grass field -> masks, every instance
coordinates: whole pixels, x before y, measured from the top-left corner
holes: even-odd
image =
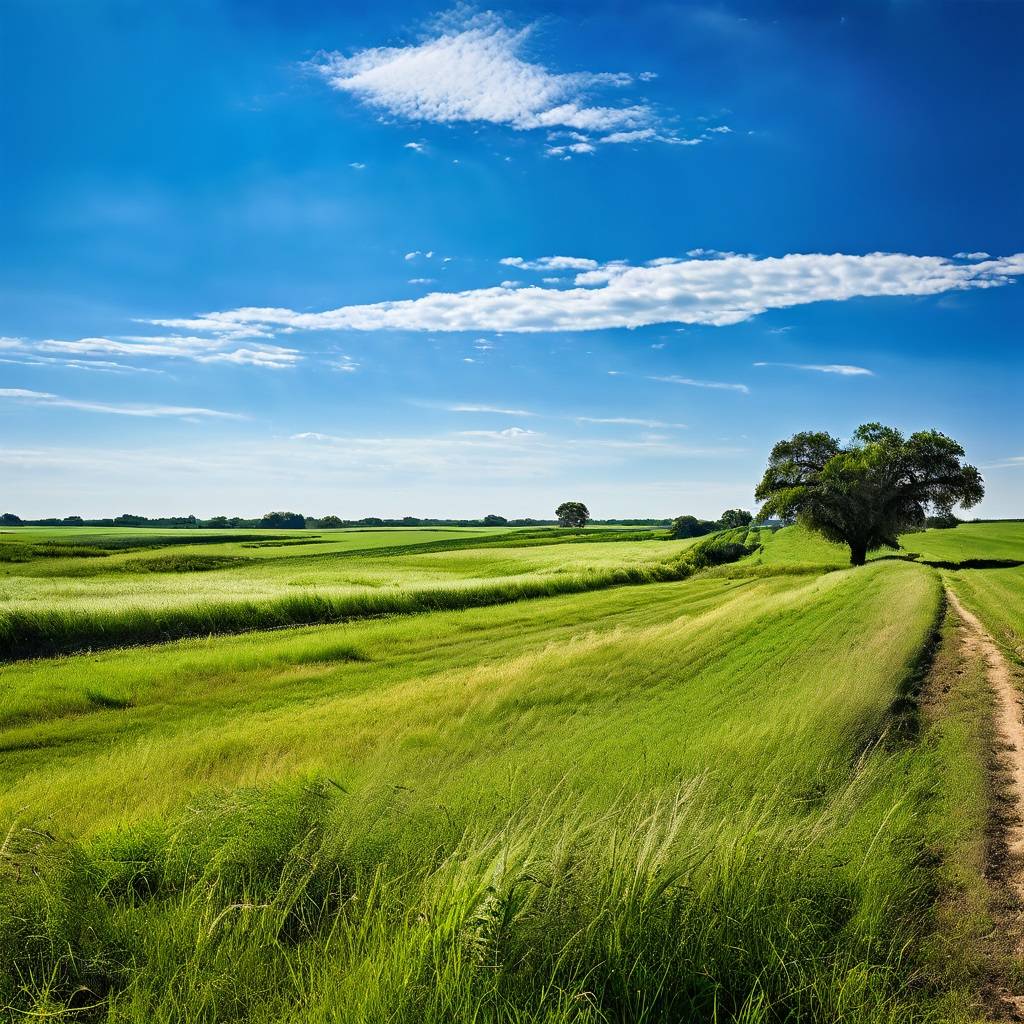
[[[1024,568],[936,568],[923,562],[1011,561],[1024,547],[1019,524],[978,524],[906,537],[906,555],[850,570],[842,551],[796,530],[743,532],[709,543],[529,533],[324,537],[326,544],[247,548],[248,539],[124,549],[93,557],[42,553],[2,565],[9,658],[28,630],[88,629],[119,644],[148,642],[158,613],[199,620],[197,607],[239,608],[286,594],[344,600],[389,594],[373,618],[10,662],[1,669],[0,726],[0,1003],[14,1019],[135,1021],[380,1022],[979,1021],[987,967],[979,943],[992,929],[986,868],[988,703],[980,667],[957,661],[941,595],[947,581],[990,627],[1021,630]],[[117,569],[133,560],[212,553],[247,562],[192,570]],[[436,602],[470,592],[478,607]],[[76,567],[93,560],[105,570],[75,577]],[[114,539],[82,535],[91,547]]]

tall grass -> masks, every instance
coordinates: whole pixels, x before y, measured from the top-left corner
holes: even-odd
[[[90,611],[74,608],[11,610],[0,613],[0,657],[8,660],[122,646],[160,642],[195,636],[237,633],[253,630],[344,621],[388,615],[401,615],[444,610],[457,610],[606,588],[686,579],[694,570],[685,562],[672,565],[660,564],[511,580],[471,587],[443,587],[337,595],[309,593],[257,601],[196,602],[185,606],[157,608],[129,607],[117,610]]]
[[[615,587],[682,580],[705,568],[735,561],[758,549],[757,530],[738,529],[707,537],[673,561],[513,579],[467,587],[437,587],[333,595],[313,592],[255,601],[197,601],[182,606],[136,607],[97,611],[68,607],[41,609],[11,609],[0,613],[0,659],[10,660],[173,640],[192,637],[435,611],[464,609]],[[150,571],[201,571],[235,563],[235,559],[193,555],[168,555],[139,564]],[[394,549],[403,554],[420,545]]]
[[[142,1022],[573,1024],[708,1022],[890,1024],[962,1020],[957,1005],[934,998],[949,983],[927,940],[934,926],[935,860],[944,856],[963,753],[956,737],[892,735],[893,707],[912,680],[939,601],[936,574],[899,561],[814,579],[712,580],[511,607],[182,645],[12,666],[5,671],[13,705],[33,714],[5,729],[0,839],[0,1007],[16,1019]],[[68,702],[61,688],[101,685],[88,707]]]
[[[677,1022],[899,1022],[930,1019],[922,983],[934,969],[912,950],[928,928],[926,876],[902,844],[907,808],[872,764],[819,813],[796,820],[769,794],[735,817],[715,816],[696,781],[672,786],[655,802],[624,799],[599,820],[579,820],[568,793],[557,794],[541,817],[516,818],[489,834],[470,827],[453,845],[411,861],[380,861],[361,845],[365,829],[333,784],[312,779],[267,791],[238,791],[191,806],[180,819],[102,836],[84,847],[29,828],[9,833],[0,870],[0,948],[5,956],[0,1000],[34,1019],[60,1018],[75,1010],[111,1021],[392,1022]],[[850,823],[881,795],[886,802],[866,852],[850,848]]]

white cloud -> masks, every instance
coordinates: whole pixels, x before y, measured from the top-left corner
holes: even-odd
[[[128,336],[117,339],[101,338],[86,338],[71,340],[47,339],[31,344],[33,350],[48,353],[60,353],[78,356],[83,355],[112,354],[129,357],[185,358],[200,363],[227,363],[281,369],[295,365],[303,357],[298,350],[274,344],[254,343],[237,348],[225,347],[235,342],[222,336],[207,338],[196,336]],[[270,333],[260,329],[259,334]]]
[[[350,356],[345,355],[340,355],[328,361],[327,365],[337,371],[347,373],[355,373],[361,365]]]
[[[162,374],[164,370],[129,365],[107,360],[65,359],[56,357],[33,354],[26,352],[18,358],[0,358],[0,364],[45,367],[57,367],[94,372],[117,374],[135,373],[150,374]]]
[[[987,470],[1013,468],[1024,468],[1024,456],[1009,456],[998,462],[984,465],[980,468]]]
[[[576,422],[595,424],[640,426],[651,429],[659,428],[686,429],[686,424],[647,419],[624,417],[593,417],[579,416],[574,418]]]
[[[782,362],[773,362],[757,361],[753,365],[759,367],[767,367],[772,366],[846,376],[874,376],[873,371],[863,367],[846,364],[801,364]]]
[[[544,272],[567,270],[574,270],[578,271],[595,270],[601,265],[597,261],[588,258],[565,256],[546,256],[531,260],[526,260],[521,257],[503,257],[499,262],[504,265],[515,267],[520,269]]]
[[[649,71],[635,77],[624,73],[559,73],[523,58],[533,28],[512,29],[493,11],[467,16],[463,10],[445,19],[423,43],[361,50],[348,57],[338,52],[324,53],[310,65],[333,89],[350,94],[368,106],[407,121],[440,123],[477,122],[497,124],[520,130],[567,128],[578,132],[603,133],[644,129],[656,124],[656,115],[644,104],[595,105],[590,98],[596,93],[651,80]],[[406,143],[407,148],[422,149],[419,143]]]
[[[66,398],[50,393],[16,388],[14,389],[0,389],[0,400],[10,400],[37,406],[69,408],[83,411],[140,417],[214,418],[233,419],[245,419],[243,415],[198,407],[192,407],[134,404],[120,404],[86,401]]]
[[[647,378],[654,381],[708,389],[734,391],[748,395],[750,390],[748,386],[742,384],[702,380],[673,375],[653,376]]]
[[[418,277],[407,280],[410,285],[427,285],[436,283],[436,279],[427,277]]]
[[[362,170],[366,169],[366,164],[362,162],[351,162],[349,165],[350,168],[357,170]]]
[[[411,141],[404,144],[404,148],[411,150],[418,153],[423,153],[425,150],[425,146],[417,142]]]
[[[520,409],[512,409],[487,405],[462,403],[442,407],[447,411],[458,413],[480,413],[522,417],[532,417],[538,415],[533,412]]]
[[[543,436],[537,432],[523,428],[513,426],[501,430],[493,431],[480,430],[466,431],[460,431],[458,436],[471,437],[477,437],[513,439],[517,439]]]
[[[592,144],[588,142],[577,142],[572,144],[551,146],[546,147],[545,151],[547,155],[556,156],[562,155],[568,153],[580,155],[596,153],[596,147]]]
[[[960,252],[956,253],[954,258],[969,260],[982,260],[990,258],[990,254],[983,251],[977,252]]]
[[[1024,273],[1024,253],[965,265],[942,257],[876,253],[864,255],[798,254],[767,258],[739,255],[674,260],[654,266],[605,265],[595,273],[607,276],[602,287],[546,288],[538,286],[485,288],[459,292],[437,292],[418,298],[349,306],[309,314],[288,309],[248,307],[173,322],[180,326],[200,330],[253,330],[264,333],[288,327],[304,330],[542,332],[629,328],[668,323],[724,326],[744,321],[770,309],[783,309],[810,303],[865,297],[932,296],[951,291],[1005,286]]]

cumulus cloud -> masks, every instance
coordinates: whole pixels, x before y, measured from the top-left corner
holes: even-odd
[[[990,258],[990,254],[984,251],[972,252],[962,252],[955,253],[955,258],[969,260],[981,260]]]
[[[874,376],[873,371],[860,366],[845,364],[800,364],[794,363],[757,361],[753,365],[759,367],[768,367],[772,366],[846,376]]]
[[[674,259],[640,267],[609,263],[577,276],[576,287],[495,287],[456,292],[435,292],[419,298],[345,306],[322,312],[300,312],[285,308],[248,307],[205,314],[191,320],[152,321],[185,329],[266,334],[280,329],[377,331],[382,330],[450,332],[457,331],[526,333],[631,328],[670,323],[721,326],[740,323],[771,309],[783,309],[810,303],[866,297],[934,296],[945,292],[1006,286],[1024,272],[1024,253],[966,264],[941,257],[886,253],[859,255],[810,253],[763,258],[747,255],[717,255],[713,258]]]
[[[70,399],[52,393],[16,388],[0,389],[0,400],[14,401],[24,404],[39,406],[69,408],[83,411],[139,417],[211,418],[234,419],[245,419],[243,415],[198,407],[109,403]]]
[[[440,21],[424,41],[404,46],[368,48],[347,56],[338,52],[324,52],[308,66],[333,89],[349,94],[367,106],[405,121],[447,124],[458,122],[499,124],[519,131],[566,129],[598,135],[616,135],[625,132],[650,131],[629,141],[651,141],[659,119],[647,104],[626,102],[605,106],[593,97],[651,80],[653,73],[589,72],[560,73],[525,58],[533,27],[514,28],[492,11],[469,15],[459,11]],[[575,152],[591,152],[593,147],[583,138],[568,146],[588,146]],[[422,150],[420,143],[406,143],[407,148]]]
[[[564,256],[546,256],[531,260],[526,260],[521,257],[503,257],[499,262],[504,265],[515,267],[520,269],[544,272],[567,270],[575,270],[580,271],[597,269],[599,265],[598,261],[587,258]]]

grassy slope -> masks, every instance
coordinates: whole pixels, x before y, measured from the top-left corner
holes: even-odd
[[[391,553],[377,554],[372,547],[306,545],[250,549],[239,543],[197,548],[175,548],[172,553],[146,551],[93,559],[51,559],[0,566],[0,603],[9,609],[73,607],[75,611],[105,611],[124,607],[175,608],[201,601],[221,602],[279,598],[311,591],[339,595],[442,586],[471,586],[503,576],[512,578],[535,574],[570,574],[584,570],[655,564],[678,556],[692,541],[630,541],[547,544],[525,548],[517,535],[494,537],[494,545],[420,554],[421,546],[431,547],[437,542],[420,536],[413,540],[408,532],[408,553],[395,552],[392,537],[379,544]],[[161,555],[169,561],[211,557],[240,559],[237,565],[205,572],[138,572],[131,569],[150,566]],[[464,534],[448,540],[453,543],[477,545],[482,539]]]
[[[887,564],[856,572],[747,581],[703,579],[455,614],[210,641],[9,667],[6,810],[66,834],[103,833],[77,854],[15,833],[16,858],[36,869],[37,890],[4,890],[24,919],[48,937],[40,951],[11,924],[5,950],[32,978],[24,1006],[56,1006],[73,982],[115,989],[112,1020],[202,1019],[216,1005],[218,1020],[569,1020],[706,1019],[902,1020],[914,998],[902,975],[905,944],[924,927],[917,906],[925,880],[914,849],[941,772],[930,747],[864,747],[884,726],[936,612],[937,578],[917,565]],[[319,769],[341,784],[248,795],[236,787],[287,780]],[[175,809],[214,786],[226,796],[181,819]],[[39,919],[33,899],[72,913]],[[98,708],[96,696],[132,702],[123,710]],[[339,886],[357,902],[329,909]],[[98,905],[89,894],[104,877],[108,898]],[[137,822],[115,838],[109,826]]]
[[[997,560],[1001,559],[1024,560],[1024,522],[994,522],[990,523],[966,523],[950,530],[928,530],[921,533],[904,535],[901,539],[902,547],[909,552],[919,553],[922,559],[929,561],[958,562],[976,559]]]
[[[14,832],[0,874],[0,945],[22,977],[7,994],[23,1008],[62,1011],[77,989],[110,994],[105,1011],[111,1020],[416,1021],[801,1020],[886,1021],[967,1019],[974,943],[987,924],[978,868],[979,820],[962,812],[981,803],[979,718],[986,698],[976,673],[949,668],[945,708],[929,705],[918,744],[896,739],[893,710],[936,614],[939,574],[894,561],[815,577],[834,555],[796,531],[781,531],[756,559],[728,570],[788,574],[692,580],[461,612],[201,641],[8,666],[0,715],[3,816],[46,823],[34,833]],[[84,847],[46,839],[47,830],[88,839]],[[956,574],[988,581],[1005,569]],[[937,919],[954,939],[943,944],[932,928]],[[933,902],[936,884],[960,897]],[[334,783],[295,780],[326,773]],[[889,740],[866,748],[888,726]]]

